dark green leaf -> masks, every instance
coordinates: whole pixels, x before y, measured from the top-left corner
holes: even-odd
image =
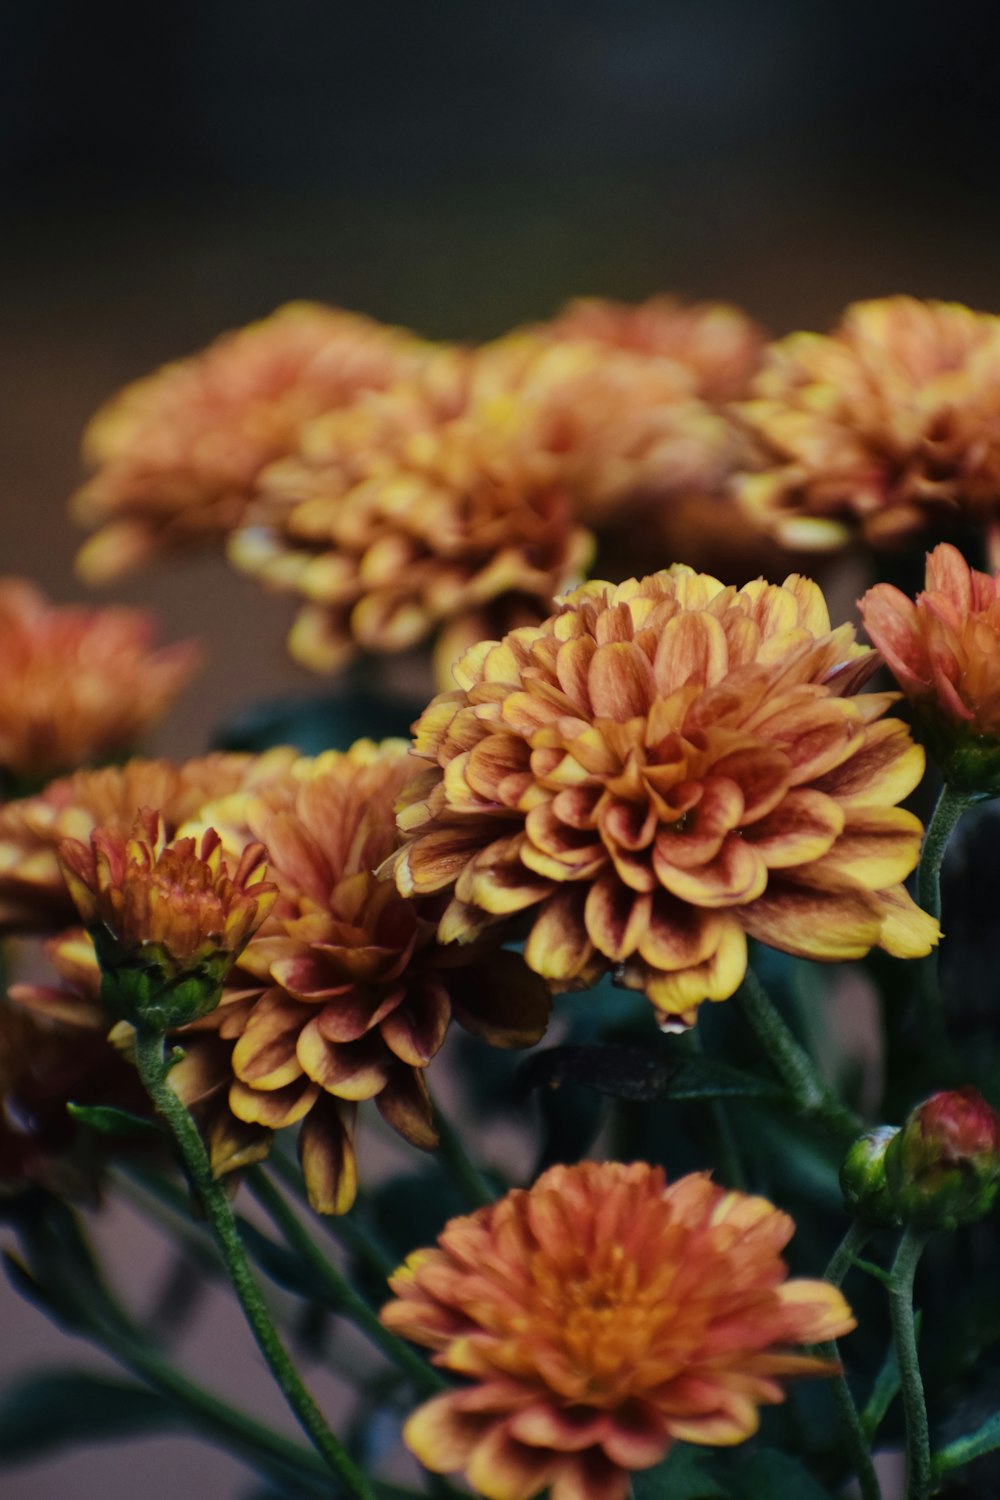
[[[162,1136],[162,1132],[156,1122],[115,1106],[87,1106],[69,1102],[66,1107],[73,1119],[105,1135],[130,1137],[141,1136]]]
[[[784,1092],[773,1084],[709,1058],[689,1055],[676,1058],[664,1058],[644,1049],[616,1044],[604,1046],[563,1046],[536,1053],[523,1064],[518,1076],[521,1088],[526,1092],[543,1087],[557,1088],[566,1081],[578,1082],[606,1095],[636,1102],[659,1100],[684,1101],[719,1098],[755,1098],[772,1100],[784,1098]]]
[[[933,1465],[935,1474],[940,1475],[969,1463],[1000,1448],[1000,1412],[995,1412],[974,1432],[953,1441],[934,1456]]]
[[[727,1500],[728,1492],[710,1473],[708,1468],[714,1456],[705,1449],[679,1442],[673,1448],[665,1461],[654,1468],[634,1474],[632,1482],[635,1500]]]
[[[9,1465],[52,1453],[54,1449],[67,1445],[98,1442],[161,1431],[174,1425],[178,1416],[171,1402],[137,1385],[71,1370],[53,1370],[40,1372],[7,1388],[0,1396],[0,1464]]]
[[[728,1500],[832,1500],[831,1493],[818,1483],[798,1460],[776,1449],[761,1448],[740,1456],[726,1476]]]
[[[294,745],[304,754],[313,755],[328,749],[346,749],[359,737],[378,739],[393,736],[408,737],[410,726],[419,711],[419,706],[376,696],[366,687],[352,686],[339,693],[317,697],[294,697],[271,701],[247,709],[223,726],[216,736],[215,743],[219,749],[259,753],[273,746]]]

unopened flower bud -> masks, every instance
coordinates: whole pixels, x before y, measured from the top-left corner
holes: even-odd
[[[112,828],[100,828],[91,835],[89,847],[75,840],[65,840],[58,854],[69,891],[92,937],[102,973],[101,998],[111,1014],[144,1030],[163,1032],[204,1016],[218,1004],[224,979],[234,961],[273,906],[278,888],[266,878],[266,852],[260,843],[245,848],[232,878],[221,858],[221,841],[213,828],[206,831],[198,848],[193,837],[166,843],[161,816],[143,808],[128,839]]]
[[[887,1150],[899,1132],[897,1127],[879,1126],[859,1137],[848,1150],[841,1171],[841,1186],[849,1211],[864,1222],[877,1226],[889,1226],[899,1221],[890,1198],[885,1165]]]
[[[939,1092],[914,1109],[885,1152],[885,1170],[890,1199],[902,1222],[921,1229],[950,1228],[982,1219],[992,1206],[1000,1183],[1000,1117],[973,1087]]]

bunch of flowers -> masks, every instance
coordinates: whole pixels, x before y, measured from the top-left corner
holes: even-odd
[[[107,579],[154,555],[211,540],[240,569],[298,598],[292,654],[328,672],[361,655],[432,651],[440,685],[404,739],[373,740],[363,714],[333,743],[328,703],[290,720],[313,749],[280,743],[263,713],[251,747],[168,761],[133,754],[194,663],[191,645],[155,651],[141,612],[55,608],[19,579],[0,584],[0,921],[8,970],[0,1013],[0,1204],[14,1286],[128,1370],[130,1386],[53,1371],[0,1393],[0,1461],[85,1431],[65,1392],[116,1421],[188,1422],[254,1466],[276,1498],[340,1493],[376,1500],[451,1494],[450,1474],[487,1500],[793,1495],[921,1500],[977,1478],[998,1446],[994,1275],[1000,1162],[996,1042],[987,1006],[962,1007],[963,954],[947,936],[957,902],[992,879],[971,857],[955,862],[942,912],[941,865],[969,810],[1000,793],[1000,573],[983,572],[1000,503],[998,318],[901,297],[853,306],[831,335],[797,334],[773,343],[736,308],[657,297],[633,307],[591,298],[481,347],[444,346],[339,310],[297,303],[128,389],[97,416],[86,441],[92,476],[73,507],[96,531],[80,555],[84,577]],[[158,1332],[183,1321],[191,1281],[222,1269],[308,1446],[286,1438],[190,1382]],[[183,1296],[146,1321],[111,1293],[79,1211],[121,1194],[183,1245]],[[321,1411],[259,1282],[271,1278],[305,1305],[314,1355],[348,1375],[357,1400],[350,1414]],[[858,608],[869,646],[779,550],[851,543],[873,575]],[[353,1321],[391,1372],[326,1339],[321,1312]],[[734,528],[769,575],[731,579]],[[781,1409],[799,1377],[819,1377],[808,1405]],[[915,599],[906,572],[933,541]],[[347,1254],[328,1253],[315,1213]]]

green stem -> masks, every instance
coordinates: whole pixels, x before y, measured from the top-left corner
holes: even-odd
[[[442,1161],[463,1195],[473,1207],[491,1206],[495,1201],[498,1195],[481,1170],[468,1154],[456,1130],[435,1105],[434,1118],[439,1137],[439,1153]]]
[[[934,919],[939,919],[941,914],[940,876],[945,853],[952,834],[962,816],[973,803],[974,799],[945,783],[942,788],[924,837],[917,877],[918,902]]]
[[[357,1208],[346,1215],[324,1216],[321,1222],[324,1229],[373,1273],[386,1282],[399,1266],[399,1256],[393,1256],[384,1246],[373,1231],[357,1219]],[[303,1203],[307,1204],[302,1172],[295,1162],[284,1154],[280,1146],[276,1146],[269,1159],[269,1165],[287,1188]]]
[[[165,1058],[162,1036],[139,1030],[136,1037],[136,1063],[141,1080],[153,1104],[171,1130],[215,1236],[229,1276],[254,1337],[274,1377],[297,1421],[331,1470],[359,1500],[375,1500],[375,1491],[327,1424],[313,1398],[306,1389],[277,1332],[253,1274],[226,1194],[214,1179],[209,1157],[194,1120],[168,1082],[169,1063]]]
[[[314,1276],[323,1290],[331,1308],[347,1317],[370,1338],[373,1343],[408,1376],[417,1389],[427,1396],[440,1394],[449,1384],[405,1342],[385,1327],[371,1307],[349,1284],[337,1267],[325,1257],[282,1195],[258,1167],[247,1174],[250,1189],[290,1247]]]
[[[891,1272],[889,1297],[891,1318],[900,1376],[900,1388],[905,1421],[908,1481],[907,1500],[926,1500],[931,1486],[931,1463],[929,1431],[924,1390],[920,1371],[913,1308],[913,1288],[916,1269],[926,1241],[926,1236],[908,1228],[903,1234]]]
[[[854,1399],[842,1368],[836,1340],[819,1345],[821,1356],[837,1363],[838,1369],[832,1380],[832,1392],[863,1500],[881,1500],[881,1488],[872,1460],[870,1449]],[[836,1250],[824,1274],[824,1279],[836,1287],[841,1286],[856,1257],[870,1238],[870,1231],[859,1222],[854,1221]]]
[[[737,998],[744,1014],[779,1075],[802,1112],[821,1120],[843,1137],[856,1135],[861,1130],[861,1120],[838,1101],[786,1024],[755,974],[748,969]]]
[[[720,1173],[726,1185],[741,1191],[746,1191],[748,1186],[728,1109],[722,1099],[713,1099],[710,1106],[718,1142]],[[701,1056],[705,1052],[701,1036],[697,1029],[693,1028],[688,1035],[690,1049]]]
[[[941,915],[941,872],[944,858],[951,836],[964,813],[972,804],[974,799],[944,783],[925,834],[917,875],[918,904],[938,921]],[[951,1074],[956,1071],[948,1038],[940,992],[938,952],[934,950],[919,962],[917,973],[917,989],[923,1032],[928,1052],[936,1056],[939,1073],[942,1066]]]

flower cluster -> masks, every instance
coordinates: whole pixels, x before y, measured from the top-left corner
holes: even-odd
[[[915,907],[901,883],[917,863],[922,826],[897,805],[920,780],[924,758],[901,723],[883,716],[892,698],[858,691],[878,659],[854,642],[850,626],[833,630],[817,586],[795,575],[779,587],[759,581],[737,590],[681,567],[637,581],[589,584],[564,599],[546,623],[473,648],[454,670],[459,689],[434,700],[415,728],[415,748],[431,767],[407,792],[400,822],[409,840],[396,859],[396,882],[406,895],[450,894],[439,930],[443,939],[466,941],[517,913],[528,917],[528,964],[559,988],[584,985],[604,971],[646,994],[666,1016],[688,1024],[703,999],[727,999],[744,979],[747,936],[800,956],[837,961],[863,955],[876,944],[899,956],[919,956],[936,941],[936,925]]]
[[[656,1465],[677,1440],[712,1446],[743,1442],[758,1428],[758,1406],[783,1400],[779,1376],[831,1373],[831,1365],[788,1346],[828,1340],[849,1332],[855,1322],[839,1290],[822,1281],[789,1280],[780,1253],[794,1232],[791,1220],[763,1199],[723,1190],[698,1173],[667,1186],[662,1171],[645,1164],[589,1163],[548,1170],[528,1191],[514,1191],[494,1206],[448,1223],[435,1249],[417,1251],[389,1282],[396,1297],[381,1313],[388,1327],[433,1350],[436,1363],[471,1382],[426,1404],[409,1417],[405,1439],[424,1465],[436,1472],[462,1471],[476,1491],[492,1500],[528,1500],[550,1486],[553,1500],[625,1500],[631,1472]]]

